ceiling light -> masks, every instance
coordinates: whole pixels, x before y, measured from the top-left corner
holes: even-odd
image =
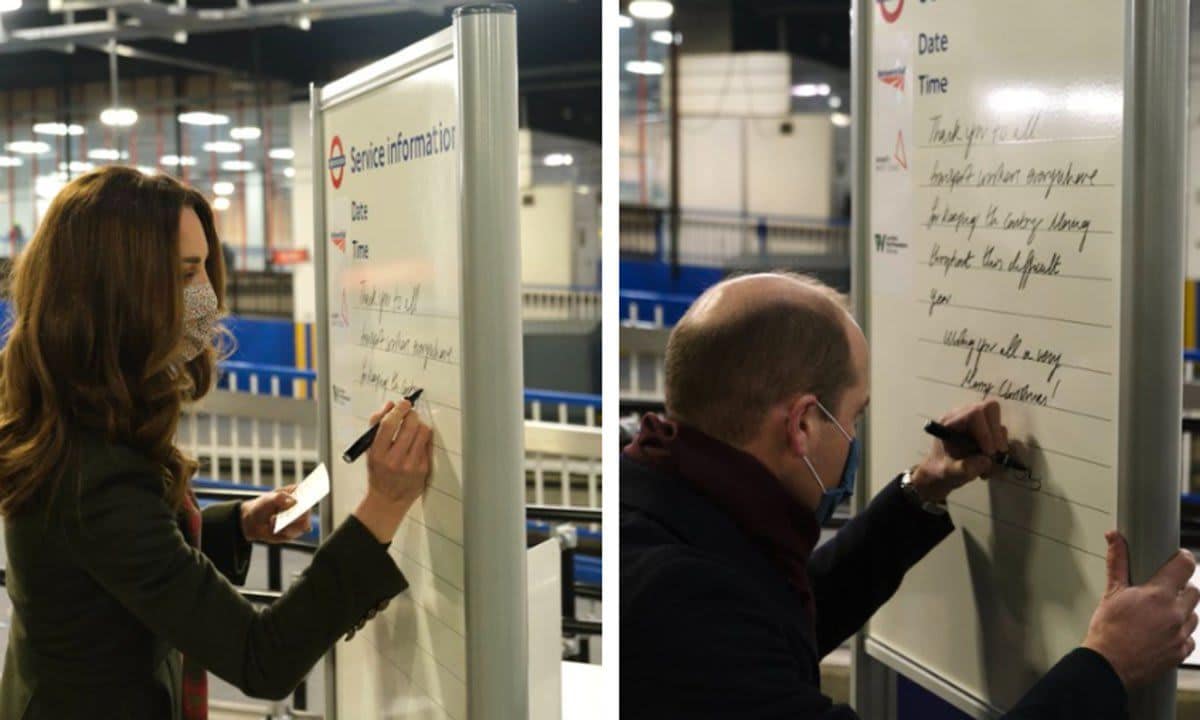
[[[59,162],[58,167],[59,171],[68,170],[73,173],[85,173],[95,169],[95,167],[92,163],[80,161],[72,161],[68,164],[67,162]]]
[[[219,181],[214,183],[213,188],[214,193],[219,196],[225,196],[233,194],[235,190],[235,187],[233,183],[228,181]]]
[[[133,125],[137,122],[138,116],[137,112],[131,108],[114,107],[103,110],[100,115],[101,122],[106,125],[118,127],[128,127]]]
[[[228,210],[231,205],[229,198],[225,197],[216,197],[212,203],[212,207],[216,210],[221,211]]]
[[[22,0],[0,0],[0,13],[6,12],[10,12],[18,10],[22,7]]]
[[[838,95],[834,95],[829,98],[828,102],[830,109],[839,109],[842,105],[842,99]]]
[[[628,7],[628,11],[633,17],[645,20],[663,20],[671,17],[673,13],[673,4],[664,0],[633,0]]]
[[[46,199],[52,199],[66,185],[66,176],[62,173],[56,173],[37,177],[35,181],[35,193],[39,198]]]
[[[160,163],[165,166],[175,167],[182,166],[196,166],[196,158],[192,156],[186,156],[166,155],[160,158]]]
[[[634,60],[626,63],[625,69],[630,73],[642,75],[662,75],[664,71],[664,66],[661,62],[646,60]]]
[[[19,158],[0,155],[0,168],[8,168],[19,167],[23,165],[23,161]]]
[[[628,16],[623,14],[618,14],[618,27],[622,29],[627,29],[633,27],[634,22],[632,18]]]
[[[831,114],[830,118],[833,125],[837,127],[849,127],[851,123],[851,117],[847,113],[836,112]]]
[[[288,178],[295,178],[295,169],[292,167],[288,167],[283,170],[284,176]]]
[[[41,154],[48,153],[51,149],[50,145],[44,142],[38,141],[16,141],[5,144],[5,149],[11,152],[23,154]]]
[[[178,122],[185,124],[203,126],[225,125],[229,123],[230,118],[226,115],[201,111],[194,111],[182,113],[178,116]]]
[[[295,151],[291,148],[276,148],[270,150],[268,154],[270,158],[280,160],[293,160],[295,156]]]
[[[553,153],[546,155],[543,159],[544,165],[548,167],[563,167],[573,165],[574,160],[572,155],[565,153]]]
[[[239,143],[230,141],[215,141],[209,142],[203,144],[203,149],[207,152],[222,154],[240,153],[244,147]]]
[[[651,40],[664,45],[671,45],[675,42],[676,34],[668,30],[657,30],[651,33]]]
[[[138,166],[138,170],[144,175],[150,177],[156,176],[158,172],[157,168],[146,166]]]
[[[792,91],[792,95],[796,97],[807,97],[828,96],[831,92],[831,86],[825,83],[804,83],[793,86]]]
[[[236,140],[254,140],[260,138],[262,133],[261,129],[257,127],[247,126],[243,127],[236,127],[230,130],[230,136]]]
[[[83,135],[85,131],[81,125],[75,124],[68,125],[64,123],[52,122],[47,123],[38,123],[33,126],[33,133],[40,134],[60,136],[76,136]]]
[[[251,161],[237,160],[229,160],[221,163],[221,169],[230,172],[246,172],[254,170],[254,165]]]
[[[128,158],[128,154],[114,149],[102,148],[98,148],[89,151],[87,157],[92,160],[107,161],[115,161]]]

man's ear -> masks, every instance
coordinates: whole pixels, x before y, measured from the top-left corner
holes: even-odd
[[[786,434],[788,450],[797,457],[805,457],[809,454],[815,422],[813,412],[817,405],[817,397],[811,393],[793,398],[787,405],[787,415]]]

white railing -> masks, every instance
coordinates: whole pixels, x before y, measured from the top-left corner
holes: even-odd
[[[602,314],[601,292],[595,289],[559,287],[547,287],[527,286],[522,289],[523,307],[523,320],[577,320],[600,321]]]
[[[184,410],[177,439],[181,447],[200,462],[200,474],[212,480],[249,485],[279,487],[300,481],[318,463],[316,406],[312,396],[315,375],[310,371],[229,363],[218,387],[197,404]],[[599,397],[532,390],[526,392],[526,477],[529,502],[599,509],[602,501],[601,462],[602,440],[598,421]],[[290,385],[291,397],[281,391],[285,384]]]

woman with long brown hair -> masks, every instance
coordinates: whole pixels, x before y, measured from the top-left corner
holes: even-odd
[[[306,530],[306,519],[273,536],[270,518],[294,501],[278,490],[252,502],[221,504],[199,511],[189,485],[198,465],[173,444],[182,406],[205,395],[215,377],[225,270],[210,208],[203,196],[167,176],[148,177],[133,169],[111,166],[79,177],[56,196],[31,242],[16,261],[11,284],[12,319],[9,338],[0,355],[0,505],[8,554],[7,589],[13,604],[12,624],[0,687],[0,719],[159,718],[191,720],[207,717],[206,669],[255,697],[284,698],[339,636],[366,621],[408,585],[386,550],[400,522],[424,489],[430,461],[430,431],[405,402],[389,403],[371,420],[384,424],[368,454],[369,488],[356,511],[325,540],[306,572],[268,609],[259,613],[232,587],[247,576],[250,542],[284,540]]]

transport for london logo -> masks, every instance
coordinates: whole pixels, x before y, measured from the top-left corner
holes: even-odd
[[[884,70],[877,70],[877,78],[884,84],[892,87],[901,92],[905,90],[905,81],[906,67],[902,66],[894,69]]]
[[[905,0],[876,0],[884,20],[889,23],[895,23],[899,18],[903,9]]]
[[[329,170],[332,183],[334,188],[338,189],[343,181],[345,164],[346,161],[343,148],[340,137],[334,136],[331,145],[329,157]]]

